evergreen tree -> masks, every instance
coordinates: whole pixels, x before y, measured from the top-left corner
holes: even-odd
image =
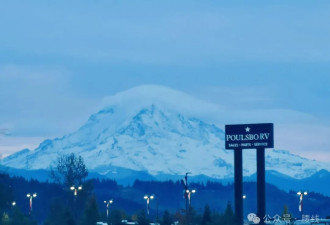
[[[50,210],[50,211],[44,225],[75,225],[75,222],[71,213],[61,200],[57,199],[56,200],[55,199],[51,205]]]
[[[98,209],[96,200],[95,196],[91,196],[88,200],[86,205],[85,210],[83,217],[83,219],[81,225],[96,225],[97,220],[98,222],[99,216]]]
[[[284,205],[283,209],[282,218],[285,220],[290,220],[291,218],[291,214],[289,213],[288,206],[286,205]]]
[[[171,225],[173,222],[172,217],[171,219],[170,213],[166,210],[163,215],[162,222],[161,220],[161,225]]]
[[[144,210],[143,210],[138,214],[137,221],[139,225],[149,225],[149,221]]]
[[[204,209],[203,217],[202,218],[201,225],[208,225],[211,221],[212,220],[211,217],[211,213],[209,205],[206,205]]]
[[[109,217],[107,221],[108,224],[116,225],[120,225],[122,220],[125,219],[126,215],[125,217],[125,212],[124,212],[120,210],[112,210],[111,212],[110,210],[110,214]]]
[[[10,225],[37,225],[37,222],[32,220],[24,215],[19,209],[15,208],[12,216],[10,219]]]
[[[283,208],[283,213],[281,214],[283,214],[282,216],[283,218],[283,215],[288,214],[290,214],[288,208],[287,204],[286,206],[285,204]]]
[[[182,211],[178,211],[173,215],[174,221],[178,221],[180,225],[181,224],[186,224],[186,212],[185,214],[184,210],[180,210]]]
[[[207,224],[212,225],[220,225],[224,224],[224,216],[219,214],[219,213],[216,212],[212,214],[211,217],[211,221]]]
[[[189,206],[188,212],[186,216],[186,219],[185,224],[189,225],[194,224],[196,224],[198,220],[198,218],[196,216],[196,212],[192,206]]]
[[[223,225],[231,225],[235,223],[235,218],[234,213],[231,206],[230,202],[228,202],[227,205],[226,209],[223,216]]]
[[[5,183],[9,183],[9,176],[5,174],[0,174],[0,217],[2,217],[4,212],[8,210],[10,206],[10,204],[13,200],[13,196],[11,187],[12,186]]]
[[[66,225],[75,225],[76,223],[73,217],[71,212],[68,209],[64,211],[63,216],[63,223],[61,224]]]

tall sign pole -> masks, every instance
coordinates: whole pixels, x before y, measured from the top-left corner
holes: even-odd
[[[234,165],[235,169],[234,174],[235,187],[234,185],[235,197],[235,210],[236,224],[243,224],[243,177],[242,158],[242,150],[241,148],[237,148],[234,152]]]
[[[266,206],[265,195],[265,148],[257,148],[257,214],[260,219],[260,224],[264,224],[264,220],[263,219],[266,214],[265,210]]]
[[[242,155],[242,149],[257,149],[257,215],[260,219],[260,224],[263,225],[264,223],[263,219],[266,213],[265,178],[265,148],[273,148],[274,146],[273,123],[264,123],[262,124],[250,124],[228,125],[225,126],[225,145],[226,149],[230,149],[234,150],[235,184],[235,211],[236,223],[239,225],[243,225],[243,196]]]

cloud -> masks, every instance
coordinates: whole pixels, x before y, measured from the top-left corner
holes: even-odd
[[[72,91],[72,87],[70,83],[70,74],[66,71],[60,68],[54,68],[42,66],[3,65],[0,65],[0,97],[1,107],[0,128],[5,129],[9,128],[12,135],[19,136],[59,135],[77,128],[83,120],[87,118],[86,112],[90,112],[95,106],[95,101],[87,97],[83,98],[78,96]]]
[[[233,3],[229,4],[223,1],[209,3],[194,1],[183,1],[145,2],[141,1],[117,2],[113,1],[85,2],[75,4],[64,1],[57,1],[47,5],[40,1],[25,3],[11,1],[6,3],[0,12],[0,25],[3,30],[0,40],[0,48],[8,50],[45,56],[67,57],[69,61],[74,58],[91,62],[117,63],[124,62],[169,65],[190,65],[238,61],[295,62],[329,62],[330,58],[328,41],[330,37],[330,33],[327,28],[329,4],[320,5],[303,3],[296,1],[267,4],[257,1],[250,5]],[[20,37],[24,32],[24,40]]]
[[[270,3],[260,0],[244,2],[212,1],[163,1],[159,2],[137,1],[91,1],[70,2],[61,0],[49,2],[38,0],[32,2],[12,0],[0,3],[0,26],[2,30],[0,39],[0,87],[0,129],[9,129],[12,136],[59,136],[76,129],[97,109],[102,98],[142,84],[152,83],[167,86],[187,93],[209,103],[203,105],[198,114],[205,120],[212,121],[220,126],[227,123],[274,122],[280,131],[277,142],[280,148],[296,149],[306,152],[326,151],[329,144],[323,141],[329,133],[326,128],[330,123],[328,112],[330,108],[329,69],[330,51],[328,43],[330,36],[328,25],[330,4],[324,0],[317,4],[306,1],[279,1]],[[322,131],[319,139],[317,131]]]
[[[27,149],[25,148],[32,150],[36,148],[40,143],[46,139],[46,137],[16,137],[0,136],[0,156],[5,157],[16,152],[20,150]]]
[[[328,138],[330,134],[330,130],[329,126],[315,122],[296,123],[292,123],[288,122],[277,127],[277,131],[275,137],[278,141],[277,148],[281,149],[285,148],[299,155],[307,157],[313,159],[330,162],[329,150],[329,146],[330,142]]]

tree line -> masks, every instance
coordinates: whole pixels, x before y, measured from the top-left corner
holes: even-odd
[[[225,185],[216,182],[196,183],[188,184],[198,191],[192,197],[192,201],[188,211],[185,210],[185,203],[182,185],[179,181],[175,182],[170,180],[161,182],[136,180],[131,186],[119,186],[115,180],[95,179],[87,179],[88,171],[82,158],[73,154],[60,156],[56,161],[50,171],[52,182],[40,182],[36,180],[27,181],[20,177],[11,177],[5,173],[0,174],[0,225],[29,224],[60,225],[93,225],[98,221],[103,221],[113,225],[121,224],[121,220],[135,221],[141,224],[147,224],[152,221],[167,225],[172,224],[176,221],[181,225],[196,224],[194,225],[233,224],[233,211],[230,202],[233,202],[233,188],[231,184]],[[298,202],[295,192],[289,193],[278,190],[275,186],[267,185],[269,203],[267,209],[272,213],[281,213],[284,203],[295,214],[294,208]],[[317,203],[314,207],[323,210],[325,215],[329,210],[329,198],[315,193],[309,194],[314,200],[310,202],[306,201],[305,205],[307,210],[313,209],[312,204]],[[248,197],[245,206],[245,212],[255,212],[256,205],[253,199],[255,188],[255,183],[251,182],[244,185]],[[154,194],[155,198],[150,203],[150,215],[146,211],[146,203],[142,196],[146,194]],[[28,199],[25,194],[37,192],[38,196],[33,200],[33,208],[31,212]],[[104,201],[113,200],[108,216],[106,212],[106,205]],[[321,216],[323,212],[315,212]],[[15,201],[17,205],[11,205]],[[322,208],[317,207],[322,204]]]
[[[119,198],[118,193],[119,189],[124,188],[118,186],[116,182],[112,180],[99,180],[97,179],[87,180],[88,171],[81,157],[73,154],[59,156],[55,164],[51,169],[50,176],[53,182],[40,183],[36,180],[27,181],[21,177],[11,177],[4,173],[0,173],[0,217],[1,215],[0,225],[35,225],[39,224],[50,225],[95,225],[97,221],[103,221],[113,225],[117,225],[122,224],[122,221],[134,221],[142,225],[148,224],[151,222],[155,222],[166,225],[172,224],[176,221],[181,224],[199,224],[204,225],[209,224],[213,221],[228,220],[234,215],[229,203],[224,214],[220,214],[210,211],[210,207],[206,205],[203,215],[196,213],[193,207],[189,207],[189,212],[185,212],[181,211],[171,212],[167,210],[162,211],[162,217],[153,218],[146,214],[143,204],[135,203],[134,212],[129,215],[122,209],[118,208],[112,209],[107,216],[104,211],[99,209],[100,201],[93,192],[94,188],[98,191],[104,187],[108,192],[107,195],[111,195],[120,202],[125,205],[125,200]],[[180,184],[169,181],[162,184],[155,182],[148,183],[137,180],[131,187],[148,193],[149,186],[162,191],[165,188],[169,193],[174,193],[181,190]],[[26,192],[37,193],[35,199],[29,200],[26,196]],[[126,204],[131,206],[134,205],[133,201],[126,200]],[[165,201],[165,205],[169,202]]]

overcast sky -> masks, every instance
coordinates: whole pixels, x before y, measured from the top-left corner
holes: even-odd
[[[275,123],[275,146],[309,158],[330,162],[330,13],[330,1],[285,0],[255,1],[196,1],[192,0],[174,1],[133,1],[109,0],[51,1],[37,0],[27,1],[5,0],[0,3],[0,153],[4,156],[27,147],[33,149],[44,139],[62,136],[79,128],[88,118],[90,114],[97,111],[106,97],[134,87],[146,84],[157,84],[184,92],[201,100],[218,104],[226,108],[231,115],[227,122],[247,122],[259,120]]]

